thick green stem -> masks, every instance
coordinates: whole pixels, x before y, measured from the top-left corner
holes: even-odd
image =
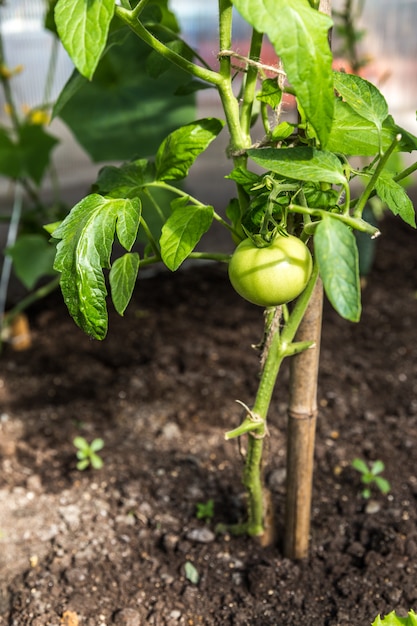
[[[219,72],[221,79],[217,85],[219,94],[225,115],[228,128],[230,135],[230,141],[229,152],[236,166],[245,166],[247,158],[244,151],[252,144],[250,138],[242,129],[240,114],[239,103],[233,92],[232,84],[231,60],[230,56],[220,56],[219,62],[220,66]],[[232,24],[233,6],[231,0],[219,0],[219,45],[220,51],[230,49],[232,40]],[[246,197],[243,193],[238,198],[246,204]]]
[[[266,426],[267,416],[277,376],[284,357],[280,344],[279,326],[272,330],[273,335],[263,369],[252,413],[263,420],[256,432],[250,434],[248,438],[247,453],[243,477],[243,483],[248,493],[248,520],[247,533],[252,536],[259,536],[263,534],[265,521],[264,500],[262,473],[262,457],[264,437],[267,433]]]
[[[253,103],[254,105],[258,75],[258,68],[254,66],[249,65],[247,69],[245,82],[244,86],[240,117],[242,129],[246,136],[248,142],[250,143],[251,139],[250,132],[252,121]],[[249,58],[257,60],[259,59],[261,51],[263,38],[263,34],[253,30],[250,49]]]
[[[256,397],[252,410],[248,410],[247,416],[239,427],[225,434],[225,438],[229,439],[249,433],[248,440],[247,453],[243,475],[243,483],[247,491],[248,499],[248,522],[244,525],[238,525],[233,531],[246,532],[252,536],[261,536],[264,532],[265,513],[263,483],[262,478],[262,463],[263,441],[267,433],[267,416],[280,367],[285,357],[293,353],[292,342],[305,313],[318,277],[318,269],[315,264],[311,278],[306,288],[297,301],[283,329],[280,333],[278,311],[276,310],[274,319],[267,318],[265,325],[266,347],[266,356],[263,367]],[[307,349],[312,346],[310,342],[303,342],[303,346],[296,344],[294,350],[298,352],[302,349]]]

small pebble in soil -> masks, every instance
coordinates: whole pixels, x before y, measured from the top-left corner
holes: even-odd
[[[210,543],[215,541],[215,534],[209,529],[204,527],[202,528],[196,528],[191,530],[187,532],[186,537],[189,541],[200,543]]]
[[[169,615],[169,617],[170,619],[178,621],[180,619],[181,615],[181,611],[177,610],[172,610]]]
[[[137,610],[130,608],[126,608],[120,610],[116,612],[113,619],[113,623],[117,626],[141,626],[143,622],[142,622],[140,614]]]
[[[369,500],[365,508],[365,512],[368,514],[374,514],[379,512],[381,507],[379,503],[377,501],[373,500]]]
[[[171,552],[175,550],[178,544],[179,540],[179,536],[173,533],[166,533],[162,538],[162,544],[164,548],[167,552]]]
[[[267,480],[269,488],[274,491],[279,491],[281,487],[285,484],[286,478],[286,468],[279,468],[272,471],[269,475]]]

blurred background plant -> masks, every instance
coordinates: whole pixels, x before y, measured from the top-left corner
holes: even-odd
[[[24,349],[29,343],[16,338],[15,328],[20,326],[22,312],[34,301],[46,295],[58,286],[58,278],[52,267],[55,251],[43,226],[63,219],[76,198],[88,188],[102,165],[151,155],[164,136],[193,117],[195,112],[195,97],[192,89],[180,88],[189,80],[181,70],[176,71],[164,81],[154,80],[165,70],[152,53],[127,30],[116,23],[93,81],[87,81],[76,72],[56,35],[53,13],[56,0],[7,0],[0,4],[0,102],[4,107],[0,117],[0,218],[3,227],[3,263],[0,281],[0,300],[1,338],[10,340],[16,348]],[[149,19],[158,36],[172,45],[183,45],[178,37],[179,26],[166,0],[149,2]]]
[[[15,274],[26,290],[33,290],[41,277],[52,277],[55,273],[53,269],[54,248],[48,243],[48,235],[42,228],[42,224],[47,220],[57,221],[65,215],[66,209],[60,201],[56,173],[52,161],[52,153],[59,140],[45,129],[50,120],[51,104],[51,89],[56,68],[56,53],[57,43],[51,48],[41,104],[32,107],[26,104],[20,107],[17,103],[14,90],[16,76],[22,75],[27,71],[23,65],[9,66],[6,56],[3,29],[0,28],[0,82],[4,106],[4,113],[0,129],[0,175],[8,181],[11,207],[6,203],[1,207],[0,218],[2,223],[6,225],[6,236],[5,253],[0,280],[0,314],[2,322],[2,338],[7,337],[6,331],[23,308],[20,306],[5,316],[12,266]],[[42,198],[41,191],[44,180],[48,172],[56,192],[53,202],[45,204]],[[57,286],[57,278],[55,277],[47,285],[43,285],[38,297],[44,295]],[[23,349],[27,342],[18,340],[14,347]],[[11,340],[17,335],[12,333]],[[0,13],[5,10],[2,5]]]

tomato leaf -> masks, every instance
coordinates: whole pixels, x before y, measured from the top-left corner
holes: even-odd
[[[55,9],[55,21],[58,33],[63,45],[80,73],[88,79],[92,78],[106,44],[110,23],[113,17],[115,4],[113,0],[88,1],[84,0],[58,0]]]
[[[416,220],[414,207],[411,200],[402,186],[395,181],[387,171],[382,171],[376,182],[376,190],[378,195],[383,202],[385,202],[394,215],[399,215],[406,223],[415,228],[416,226]]]
[[[157,180],[179,180],[186,177],[190,168],[196,159],[210,144],[215,139],[222,129],[224,125],[224,121],[214,118],[206,118],[186,125],[172,132],[161,144],[156,155]]]
[[[270,170],[288,178],[292,178],[305,181],[318,182],[323,182],[346,185],[346,180],[341,163],[337,156],[327,151],[322,151],[307,147],[294,147],[296,148],[282,149],[267,148],[263,149],[252,149],[248,150],[248,154],[252,160],[266,169]]]
[[[175,271],[190,254],[203,235],[209,228],[213,219],[213,206],[197,205],[188,205],[188,198],[181,198],[172,202],[173,209],[172,213],[163,226],[160,241],[162,259],[165,264],[170,270]]]
[[[381,135],[374,123],[359,114],[347,103],[336,99],[333,122],[327,145],[328,151],[354,156],[374,156],[379,153],[381,143],[384,151],[388,148],[398,134],[403,136],[397,148],[401,151],[411,151],[417,149],[417,138],[395,124],[391,116],[387,117],[382,125]]]
[[[122,316],[130,300],[135,286],[140,262],[138,253],[127,253],[114,261],[110,271],[109,278],[112,300],[116,310]]]
[[[18,132],[18,138],[16,143],[10,138],[6,130],[0,128],[0,173],[11,178],[26,177],[30,177],[38,186],[41,182],[44,174],[50,162],[50,156],[53,149],[57,144],[58,140],[44,130],[42,126],[30,124],[22,124]]]
[[[48,241],[46,237],[38,234],[28,234],[20,234],[14,245],[5,249],[5,253],[12,258],[14,271],[16,275],[22,283],[28,289],[32,289],[40,278],[49,275],[54,275],[53,265],[55,254],[55,249]]]
[[[267,104],[273,109],[277,107],[280,103],[282,98],[282,91],[279,86],[276,79],[266,79],[262,81],[262,88],[260,92],[256,96],[258,100]]]
[[[155,180],[155,169],[153,164],[144,159],[140,159],[123,164],[119,167],[113,166],[105,166],[100,171],[96,182],[93,189],[101,194],[115,198],[131,198],[139,196],[143,188],[146,184]]]
[[[328,30],[333,25],[330,18],[312,8],[308,0],[264,0],[260,3],[249,0],[232,0],[240,14],[259,32],[266,33],[282,61],[289,81],[293,87],[303,110],[321,143],[324,147],[330,130],[333,113],[334,94],[333,90],[332,57],[328,41]]]
[[[59,239],[54,268],[61,273],[61,287],[66,304],[76,323],[87,333],[98,339],[103,339],[107,333],[106,285],[102,268],[110,268],[110,257],[113,243],[116,234],[121,245],[129,251],[135,241],[140,218],[141,205],[139,199],[118,199],[104,198],[97,194],[91,194],[78,203],[53,234],[54,239]]]
[[[19,130],[19,151],[21,158],[22,175],[29,175],[38,186],[41,182],[46,169],[50,162],[50,156],[53,149],[58,143],[57,139],[45,131],[42,126],[30,124],[23,124]]]
[[[355,238],[350,228],[337,219],[327,217],[317,226],[314,238],[314,248],[326,295],[337,312],[344,318],[354,322],[359,321],[361,312],[361,300],[358,253]]]
[[[374,124],[377,128],[381,133],[383,123],[388,115],[388,105],[385,99],[378,89],[372,84],[359,76],[340,72],[334,72],[334,87],[342,97],[344,101],[348,103],[350,107],[360,115]]]

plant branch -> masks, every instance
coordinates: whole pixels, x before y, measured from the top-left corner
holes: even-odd
[[[389,147],[382,156],[366,187],[362,193],[357,203],[354,211],[354,215],[356,218],[360,218],[375,186],[377,180],[385,166],[389,158],[401,140],[401,134],[397,134]]]
[[[115,6],[115,13],[123,22],[127,24],[136,35],[162,56],[176,65],[188,73],[206,82],[217,85],[221,82],[221,78],[218,73],[204,67],[199,66],[185,58],[171,49],[159,40],[149,31],[145,27],[136,17],[140,12],[138,8],[141,2],[133,10],[129,11],[119,6]]]
[[[417,169],[417,162],[416,162],[395,176],[393,179],[395,182],[399,182],[415,172]]]
[[[230,254],[223,253],[209,252],[193,252],[188,255],[187,259],[202,261],[210,261],[228,263],[230,260]],[[160,255],[155,255],[143,258],[140,262],[140,267],[142,268],[160,263],[162,262]]]
[[[327,217],[338,220],[344,223],[354,229],[368,234],[373,238],[379,237],[380,233],[378,228],[368,223],[360,217],[354,217],[350,215],[336,213],[332,213],[323,209],[313,208],[303,206],[294,204],[290,204],[288,210],[293,212],[322,218]],[[315,225],[314,221],[308,225],[310,227]]]

